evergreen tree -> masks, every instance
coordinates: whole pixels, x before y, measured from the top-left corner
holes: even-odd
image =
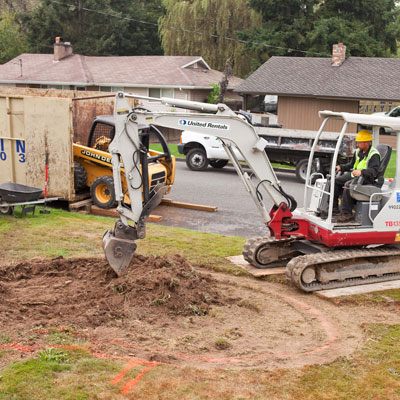
[[[312,29],[314,21],[314,9],[319,0],[287,0],[283,1],[271,0],[250,0],[248,4],[262,15],[262,26],[247,31],[243,30],[239,36],[247,42],[246,49],[251,52],[257,54],[257,58],[253,60],[253,69],[257,67],[271,56],[276,55],[303,56],[308,49],[307,34]]]
[[[240,38],[247,42],[246,49],[251,52],[257,54],[257,58],[252,60],[254,69],[267,60],[270,56],[277,55],[302,56],[319,56],[326,57],[331,54],[333,44],[343,42],[347,47],[347,55],[370,57],[386,57],[397,54],[396,42],[399,37],[400,21],[394,0],[288,0],[284,2],[279,2],[275,0],[250,0],[250,5],[263,16],[263,26],[239,34]]]
[[[236,31],[246,29],[252,26],[260,25],[261,19],[260,15],[249,8],[247,1],[239,0],[193,0],[189,1],[177,0],[164,0],[164,5],[166,9],[166,15],[160,19],[160,33],[165,55],[193,55],[202,56],[213,69],[224,70],[227,58],[232,57],[234,68],[234,74],[242,76],[251,71],[248,57],[244,52],[244,46],[236,40]]]
[[[24,35],[21,31],[19,25],[16,23],[14,14],[7,12],[3,12],[0,17],[0,64],[6,62],[22,53],[27,52],[27,41]]]
[[[316,12],[316,20],[313,31],[310,32],[308,37],[310,45],[310,50],[330,53],[332,44],[342,42],[347,46],[347,55],[370,57],[388,57],[397,53],[397,40],[399,37],[399,26],[396,22],[396,18],[398,14],[394,0],[358,0],[354,1],[346,0],[325,0]]]
[[[2,11],[12,12],[10,13],[26,12],[31,10],[36,7],[39,2],[39,0],[0,0],[0,13],[4,12]]]
[[[161,0],[133,0],[128,3],[116,0],[68,0],[69,6],[49,0],[42,0],[39,6],[33,12],[22,16],[25,24],[29,42],[34,52],[48,52],[54,42],[55,37],[60,36],[66,41],[71,42],[75,53],[87,55],[129,55],[162,54],[161,44],[157,32],[157,20],[162,13]]]

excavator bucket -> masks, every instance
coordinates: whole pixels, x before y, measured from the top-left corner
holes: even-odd
[[[115,271],[118,276],[124,275],[132,259],[134,254],[137,247],[136,242],[130,239],[116,238],[112,230],[108,230],[104,235],[103,240],[103,246],[106,258],[111,268]]]

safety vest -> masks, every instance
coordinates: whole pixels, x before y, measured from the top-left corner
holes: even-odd
[[[378,155],[380,159],[380,154],[375,148],[371,146],[368,153],[367,157],[364,157],[360,162],[360,159],[358,155],[360,151],[356,151],[356,159],[353,168],[355,170],[362,170],[367,168],[367,164],[373,155],[378,154]]]

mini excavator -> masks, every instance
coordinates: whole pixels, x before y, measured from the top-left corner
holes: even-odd
[[[253,126],[236,114],[225,104],[209,104],[169,98],[154,99],[119,92],[116,96],[114,113],[116,129],[115,136],[109,147],[112,158],[114,184],[120,217],[112,230],[108,230],[103,237],[103,245],[108,262],[119,276],[126,272],[137,246],[135,240],[145,238],[146,220],[152,209],[159,204],[167,188],[162,183],[149,191],[142,178],[147,168],[145,150],[141,143],[138,125],[147,124],[202,133],[208,131],[219,138],[233,165],[260,212],[263,220],[269,230],[270,236],[249,239],[243,248],[243,256],[253,267],[262,268],[286,266],[286,278],[303,291],[310,292],[323,289],[343,287],[400,279],[400,157],[396,162],[396,175],[394,179],[384,179],[384,173],[389,161],[391,152],[390,146],[379,145],[379,127],[388,127],[397,133],[397,146],[400,150],[400,118],[326,111],[319,112],[322,122],[311,149],[305,185],[303,208],[297,208],[296,200],[284,191],[279,182],[264,150],[266,141],[258,136]],[[350,123],[371,127],[374,139],[373,144],[382,156],[378,176],[374,185],[363,185],[361,181],[354,182],[349,189],[355,201],[355,221],[340,224],[333,215],[333,201],[336,165],[342,140]],[[329,172],[328,177],[314,168],[318,161],[314,158],[320,136],[330,119],[342,124]],[[187,109],[181,112],[153,112],[145,109],[133,110],[128,107],[127,97],[157,101],[175,108]],[[121,162],[124,166],[131,205],[124,204],[120,172]],[[252,172],[248,174],[235,156],[234,147],[238,150]],[[273,203],[272,209],[267,210],[261,192],[266,192]],[[324,204],[327,217],[321,218],[320,211]]]

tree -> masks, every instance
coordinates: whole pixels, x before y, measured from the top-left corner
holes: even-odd
[[[3,12],[0,17],[0,63],[4,63],[8,61],[22,53],[27,52],[27,41],[24,35],[21,31],[15,20],[15,15],[11,13],[7,12]]]
[[[330,53],[332,44],[342,42],[347,45],[347,54],[355,56],[374,57],[388,57],[397,53],[397,40],[399,37],[399,25],[395,23],[398,13],[394,0],[359,0],[355,1],[345,0],[325,0],[316,12],[316,20],[313,31],[309,33],[310,50]]]
[[[256,67],[274,55],[305,56],[327,56],[331,54],[332,45],[341,41],[347,46],[347,55],[370,57],[386,57],[397,54],[396,41],[399,37],[400,23],[396,23],[398,12],[395,5],[395,0],[290,0],[281,3],[275,0],[250,0],[250,5],[263,16],[263,25],[248,31],[243,32],[239,35],[242,40],[247,41],[246,49],[250,52],[257,54],[257,59],[253,60],[253,67]]]
[[[229,79],[233,74],[232,60],[233,59],[229,58],[226,62],[225,68],[223,74],[223,75],[219,84],[220,89],[218,97],[215,102],[216,103],[222,103],[224,99],[225,94],[228,88],[229,80]]]
[[[248,57],[244,52],[243,44],[237,40],[236,31],[246,29],[252,26],[258,26],[261,22],[261,16],[249,8],[247,2],[242,0],[193,0],[189,1],[177,0],[164,0],[164,5],[166,9],[166,15],[160,19],[160,34],[165,55],[189,55],[202,56],[213,69],[223,70],[227,59],[232,56],[234,67],[234,74],[242,76],[250,71]]]
[[[0,11],[6,11],[14,13],[22,12],[26,12],[31,10],[36,6],[39,1],[40,0],[0,0]]]
[[[314,21],[314,9],[319,0],[287,0],[283,1],[269,0],[250,0],[249,5],[262,15],[262,26],[253,28],[247,31],[243,30],[239,35],[241,39],[247,42],[246,46],[246,50],[258,56],[252,60],[254,69],[264,62],[270,57],[274,55],[304,56],[304,51],[308,51],[308,45],[307,38],[308,32],[312,30]]]
[[[162,55],[163,53],[161,42],[158,32],[158,20],[166,13],[161,0],[132,0],[128,2],[125,0],[111,0],[111,5],[114,10],[120,13],[122,17],[128,18],[130,20],[123,20],[123,28],[119,35],[121,46],[126,55],[130,54],[141,55]]]
[[[157,21],[163,11],[160,0],[133,0],[128,3],[116,0],[69,0],[67,4],[46,0],[42,0],[39,6],[31,13],[26,13],[23,17],[29,41],[34,51],[39,52],[49,52],[49,48],[53,45],[55,37],[60,36],[66,41],[71,42],[75,53],[90,55],[129,55],[162,54],[161,44],[157,32]]]

